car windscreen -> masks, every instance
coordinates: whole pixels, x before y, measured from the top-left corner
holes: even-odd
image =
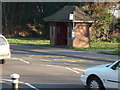
[[[0,45],[6,45],[7,44],[6,40],[2,37],[0,37]]]

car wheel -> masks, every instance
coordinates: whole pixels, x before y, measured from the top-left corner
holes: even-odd
[[[7,62],[3,59],[1,59],[0,62],[0,64],[5,64]]]
[[[88,81],[88,86],[89,90],[105,90],[105,89],[101,80],[97,77],[91,77]]]

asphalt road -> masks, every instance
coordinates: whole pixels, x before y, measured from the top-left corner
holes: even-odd
[[[89,60],[89,58],[85,59],[86,58],[78,58],[64,55],[54,54],[39,52],[32,51],[32,49],[24,48],[22,49],[12,49],[12,58],[8,60],[7,60],[6,64],[2,65],[0,65],[1,68],[2,66],[2,79],[1,81],[3,88],[10,88],[11,86],[10,75],[14,73],[16,73],[20,75],[20,81],[23,83],[18,86],[21,88],[30,88],[38,90],[44,88],[65,88],[65,90],[68,88],[71,90],[73,89],[74,90],[80,88],[80,89],[85,88],[81,83],[80,80],[80,75],[82,74],[82,70],[89,67],[101,64],[105,64],[109,62],[103,61],[101,61]],[[44,51],[46,51],[45,49]]]

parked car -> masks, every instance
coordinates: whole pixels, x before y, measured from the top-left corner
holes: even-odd
[[[89,68],[84,70],[82,75],[80,76],[81,82],[91,90],[95,89],[98,90],[103,90],[107,89],[110,90],[108,89],[116,90],[114,89],[120,90],[120,60],[115,61],[114,63],[110,64],[99,65],[94,67]]]
[[[0,35],[0,63],[3,64],[5,63],[5,59],[11,58],[10,57],[11,55],[10,50],[10,46],[8,42],[4,36],[2,35]]]

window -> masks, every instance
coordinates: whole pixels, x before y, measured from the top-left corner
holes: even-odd
[[[119,61],[116,67],[116,69],[120,69],[120,63]]]
[[[0,37],[0,45],[6,45],[7,43],[3,37]]]
[[[118,69],[120,70],[120,61],[117,63],[113,66],[112,65],[112,69],[117,70],[115,69],[119,70]]]

